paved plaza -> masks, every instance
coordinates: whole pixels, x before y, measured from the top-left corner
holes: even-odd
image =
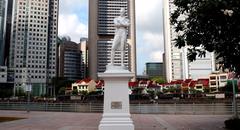
[[[0,123],[0,130],[98,130],[99,121],[101,120],[101,113],[79,113],[57,112],[37,112],[35,111],[28,113],[25,111],[12,111],[0,110],[0,117],[22,117],[27,119],[25,119]],[[135,130],[224,130],[224,120],[228,119],[232,115],[172,115],[150,114],[132,114],[132,118],[135,126]]]

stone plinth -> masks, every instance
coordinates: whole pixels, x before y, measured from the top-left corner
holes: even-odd
[[[101,122],[100,120],[99,130],[134,130],[134,127],[133,122],[130,115],[129,106],[129,94],[128,83],[130,78],[134,76],[134,73],[129,72],[129,71],[124,68],[122,68],[119,66],[107,66],[107,68],[106,72],[97,74],[99,77],[104,80],[105,84],[104,91],[104,112],[102,118]]]

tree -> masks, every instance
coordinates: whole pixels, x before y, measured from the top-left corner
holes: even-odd
[[[228,80],[224,88],[225,88],[225,92],[227,92],[232,93],[233,91],[233,85],[231,80]],[[238,92],[238,85],[236,84],[238,84],[236,79],[235,81],[234,79],[234,84],[236,92]]]
[[[71,40],[70,36],[58,36],[57,38],[57,42],[60,44],[65,43],[63,42],[71,41]]]
[[[176,33],[177,31],[177,37],[174,41],[176,46],[180,48],[188,45],[188,59],[193,62],[197,56],[201,57],[205,56],[206,52],[207,51],[216,53],[216,57],[219,64],[223,65],[223,67],[235,72],[239,75],[240,73],[240,18],[240,0],[174,0],[174,3],[177,7],[175,11],[171,15],[171,23],[175,28]]]
[[[4,89],[0,87],[0,98],[7,98],[11,97],[13,93],[12,90],[13,89]]]
[[[61,87],[58,91],[58,95],[65,95],[65,87]]]
[[[26,96],[26,93],[25,93],[23,88],[20,87],[16,89],[16,91],[15,95],[19,97],[24,96]]]
[[[72,95],[78,95],[78,90],[77,89],[73,89],[72,91]]]
[[[152,77],[150,78],[151,80],[156,82],[157,83],[161,84],[166,83],[166,81],[163,77],[159,76],[154,76],[156,77]]]
[[[64,87],[64,88],[68,86],[72,86],[71,85],[74,81],[69,80],[63,77],[53,77],[51,80],[51,85],[53,86],[54,90],[54,95],[57,94],[58,94],[58,93],[60,89],[60,88]]]

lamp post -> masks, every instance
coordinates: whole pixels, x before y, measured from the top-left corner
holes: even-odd
[[[236,90],[234,80],[234,78],[232,78],[233,94],[233,105],[234,109],[233,107],[234,111],[234,118],[239,118],[238,115],[238,109],[237,111],[238,107],[237,109],[236,95]]]
[[[238,115],[238,110],[237,109],[239,108],[237,108],[236,93],[236,89],[234,81],[234,77],[237,75],[233,72],[231,72],[228,76],[228,78],[232,79],[231,82],[232,80],[233,94],[233,111],[234,113],[233,118],[239,118]]]
[[[30,95],[32,88],[31,82],[31,78],[29,74],[27,77],[26,89],[27,95],[28,96],[27,99],[27,113],[31,112],[30,111]]]
[[[234,82],[234,78],[236,75],[234,72],[234,70],[231,75],[232,80],[233,92],[233,109],[234,113],[233,118],[239,118],[238,115],[237,105],[236,98],[236,90]],[[223,9],[220,11],[222,11],[224,15],[231,17],[233,16],[234,12],[234,11],[230,9],[231,10],[227,9]]]

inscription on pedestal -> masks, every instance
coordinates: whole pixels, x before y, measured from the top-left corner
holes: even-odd
[[[111,102],[111,109],[122,109],[122,102],[116,101],[115,102]]]

